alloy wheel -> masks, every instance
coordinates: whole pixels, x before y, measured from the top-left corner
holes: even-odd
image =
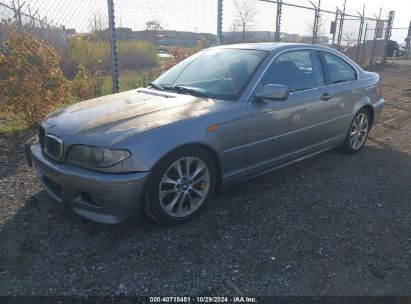
[[[161,180],[159,187],[159,198],[161,206],[168,215],[175,217],[184,217],[189,215],[199,208],[206,198],[210,188],[210,173],[204,161],[196,157],[183,157],[172,164],[166,171]]]
[[[365,113],[361,113],[356,116],[356,117],[353,122],[350,131],[350,144],[352,148],[352,149],[357,150],[361,148],[365,141],[366,140],[369,129],[368,118],[366,114]]]

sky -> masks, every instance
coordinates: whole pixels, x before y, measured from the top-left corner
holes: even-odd
[[[217,19],[216,14],[217,0],[114,0],[117,26],[129,27],[135,30],[140,30],[144,29],[146,21],[154,19],[159,20],[164,29],[168,29],[216,33],[216,27]],[[102,16],[106,19],[107,11],[107,0],[26,0],[25,10],[27,11],[29,5],[32,12],[38,10],[42,17],[47,16],[48,20],[53,19],[55,23],[63,24],[68,28],[76,28],[77,31],[82,32],[89,30],[93,16]],[[354,14],[362,10],[364,3],[366,15],[372,17],[379,14],[380,7],[382,7],[382,17],[386,18],[389,10],[396,11],[394,22],[394,27],[408,27],[411,17],[411,0],[365,0],[361,1],[347,0],[347,13]],[[282,32],[295,33],[302,35],[310,35],[315,12],[308,10],[284,6],[282,17]],[[271,3],[257,1],[255,19],[250,29],[256,30],[275,31],[276,5]],[[223,31],[232,31],[236,13],[233,4],[233,0],[223,0]],[[334,11],[337,6],[341,8],[344,0],[321,0],[321,8]],[[334,15],[322,13],[322,32],[328,35],[330,22],[334,20]],[[346,20],[344,30],[348,32],[358,32],[359,20]],[[392,35],[393,39],[403,42],[408,30],[394,30]],[[282,0],[287,2],[311,7],[310,0]],[[372,30],[375,26],[374,22],[369,22],[367,36],[373,34]],[[12,0],[0,0],[8,5]],[[0,16],[5,14],[0,8]],[[316,3],[319,0],[312,0]]]

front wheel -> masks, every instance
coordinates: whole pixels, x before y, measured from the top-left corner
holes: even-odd
[[[160,224],[168,226],[179,224],[189,221],[201,212],[209,200],[215,190],[216,178],[215,168],[211,157],[203,150],[197,147],[188,147],[176,151],[167,156],[156,165],[152,172],[147,185],[145,200],[145,207],[147,215]]]
[[[367,139],[370,128],[370,116],[367,110],[363,109],[358,112],[355,116],[351,124],[345,140],[344,144],[342,145],[343,151],[349,154],[353,154],[359,152],[363,147]]]

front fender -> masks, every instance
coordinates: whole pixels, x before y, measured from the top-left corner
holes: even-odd
[[[222,112],[209,116],[202,116],[186,120],[179,122],[141,134],[118,144],[114,147],[131,151],[132,156],[123,162],[123,172],[150,171],[156,163],[166,155],[182,146],[193,144],[198,144],[203,145],[214,151],[217,156],[222,160],[226,158],[235,159],[235,162],[231,162],[225,163],[227,171],[238,169],[238,167],[245,167],[245,150],[235,148],[244,146],[247,140],[246,123],[246,107],[239,107],[230,111]],[[207,128],[214,125],[219,126],[214,130],[210,132]]]

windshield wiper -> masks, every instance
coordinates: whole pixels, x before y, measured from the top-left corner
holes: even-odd
[[[158,84],[151,82],[149,82],[148,85],[149,85],[156,89],[161,91],[165,91],[165,88],[162,86]]]
[[[178,85],[174,86],[170,85],[162,85],[162,87],[166,90],[173,90],[179,93],[182,93],[191,95],[199,97],[204,97],[208,98],[209,96],[207,93],[201,92],[197,90],[187,87]]]

